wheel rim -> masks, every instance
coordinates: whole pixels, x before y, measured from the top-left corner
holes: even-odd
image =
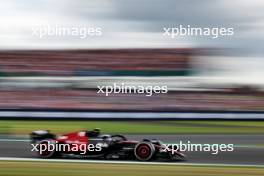
[[[136,158],[143,161],[145,160],[145,161],[150,159],[152,157],[153,153],[153,149],[152,149],[150,144],[146,143],[141,144],[143,143],[139,144],[135,147],[135,154]]]
[[[54,152],[53,150],[51,151],[48,150],[49,141],[43,141],[39,143],[41,144],[39,145],[44,145],[46,149],[47,150],[45,150],[41,152],[39,151],[38,153],[41,157],[46,158],[48,158],[52,156]]]

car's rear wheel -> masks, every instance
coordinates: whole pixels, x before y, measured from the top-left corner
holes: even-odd
[[[38,143],[39,144],[38,147],[38,151],[37,153],[39,157],[44,158],[52,158],[54,157],[56,152],[54,147],[52,150],[52,148],[48,146],[52,145],[56,145],[55,144],[54,140],[45,139],[47,140],[43,140]]]
[[[155,148],[153,144],[148,142],[141,142],[137,144],[134,149],[134,153],[136,158],[141,161],[148,161],[152,159],[154,155],[155,151]]]

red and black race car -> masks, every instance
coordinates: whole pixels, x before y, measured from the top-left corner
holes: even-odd
[[[142,141],[138,141],[128,140],[125,136],[121,135],[116,135],[100,134],[100,129],[96,129],[89,131],[83,131],[75,132],[59,136],[52,134],[46,130],[35,131],[30,134],[31,139],[32,151],[36,151],[38,155],[42,158],[62,157],[81,158],[111,159],[122,159],[129,160],[134,159],[142,161],[159,160],[169,160],[173,161],[185,159],[185,155],[176,149],[170,148],[165,146],[161,141],[157,140],[153,140],[143,139]]]

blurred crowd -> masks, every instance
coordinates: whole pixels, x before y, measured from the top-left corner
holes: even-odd
[[[1,98],[0,103],[0,108],[27,108],[40,108],[63,109],[90,110],[148,110],[157,111],[198,110],[226,110],[224,111],[233,110],[241,111],[252,110],[263,110],[264,104],[263,93],[255,93],[257,92],[246,93],[221,91],[215,92],[172,92],[172,91],[167,94],[158,94],[148,97],[141,94],[112,94],[107,97],[102,94],[97,94],[97,90],[82,90],[60,89],[18,89],[16,90],[1,90],[0,93]]]
[[[156,111],[199,110],[236,111],[263,110],[264,103],[263,98],[263,92],[249,87],[226,87],[216,88],[208,90],[204,89],[191,89],[185,88],[169,90],[168,94],[156,94],[150,97],[140,94],[113,94],[107,97],[102,94],[97,94],[96,84],[99,84],[102,79],[110,77],[134,76],[134,80],[140,80],[141,77],[146,77],[160,79],[156,76],[168,77],[187,77],[193,74],[193,69],[191,65],[191,61],[198,52],[194,49],[126,49],[120,50],[117,49],[113,50],[89,50],[43,51],[0,51],[0,108],[20,109],[25,108],[65,109],[88,110],[147,110]],[[88,78],[93,77],[93,85],[89,86],[90,82],[87,81],[88,87],[80,87],[64,86],[56,87],[39,85],[39,83],[34,81],[28,82],[21,78],[44,77],[47,79],[45,83],[47,85],[50,78],[67,78],[67,82],[72,83],[73,77],[83,77]],[[13,78],[16,77],[16,84],[11,85],[6,83],[6,78]],[[167,84],[178,86],[179,82],[173,83],[167,80]],[[102,77],[97,81],[97,76]],[[21,88],[20,83],[24,83]]]
[[[112,50],[66,50],[34,51],[0,51],[0,72],[6,76],[12,75],[19,76],[23,75],[32,76],[46,76],[44,75],[54,76],[58,75],[65,76],[74,76],[79,75],[83,76],[98,75],[108,75],[112,73],[117,74],[123,73],[119,71],[128,71],[129,75],[134,73],[130,71],[140,71],[144,73],[144,71],[170,71],[174,72],[188,70],[190,55],[196,51],[189,49],[123,49],[121,50],[116,49]]]

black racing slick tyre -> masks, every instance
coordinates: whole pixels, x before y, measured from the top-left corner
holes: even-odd
[[[56,152],[54,148],[53,149],[49,149],[49,145],[55,145],[55,144],[54,140],[50,139],[46,139],[46,140],[39,141],[38,144],[38,149],[37,153],[39,157],[45,159],[50,158],[54,158],[56,156]]]
[[[148,142],[141,142],[137,144],[134,149],[134,153],[136,158],[137,159],[141,161],[148,161],[152,159],[154,155],[155,151],[155,148],[153,144]]]

